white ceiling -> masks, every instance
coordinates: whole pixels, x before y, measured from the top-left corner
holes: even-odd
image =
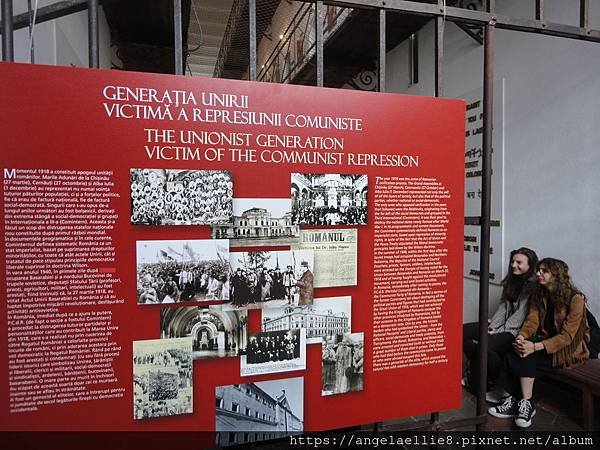
[[[188,47],[190,51],[187,61],[188,65],[186,69],[186,75],[196,75],[212,77],[214,69],[219,52],[224,33],[226,28],[233,0],[192,0],[192,7],[190,15],[190,21],[188,33]]]

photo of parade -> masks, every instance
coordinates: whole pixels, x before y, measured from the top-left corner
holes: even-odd
[[[294,329],[294,330],[254,333],[249,333],[246,355],[241,357],[241,376],[247,376],[269,373],[273,373],[297,370],[302,370],[306,368],[306,329]]]
[[[267,199],[263,198],[234,198],[233,203],[233,223],[223,224],[218,223],[212,226],[212,239],[230,239],[232,247],[241,246],[280,246],[298,244],[300,231],[298,225],[292,223],[291,202],[289,198],[282,199],[276,198]]]
[[[322,396],[334,395],[354,391],[363,391],[363,372],[364,333],[352,333],[340,334],[327,337],[322,344]]]
[[[355,224],[362,225],[367,224],[367,213],[368,179],[367,175],[315,174],[307,174],[291,173],[292,224],[305,225],[348,225]]]
[[[176,303],[188,301],[213,301],[229,299],[229,244],[227,240],[212,240],[171,240],[137,241],[136,252],[137,274],[137,294],[138,304],[161,304]]]
[[[130,170],[131,204],[131,223],[139,225],[198,225],[231,222],[233,208],[232,204],[233,190],[233,185],[230,172],[225,171],[158,169],[139,169],[135,168]]]
[[[221,305],[213,305],[206,307],[192,306],[188,307],[162,308],[160,316],[161,332],[161,339],[192,337],[193,360],[228,357],[234,357],[245,353],[247,340],[248,314],[246,308],[233,311],[223,311]]]
[[[133,419],[142,419],[193,413],[193,369],[190,337],[180,339],[133,341]]]
[[[299,305],[313,304],[314,278],[312,271],[313,263],[313,250],[298,250],[296,251],[276,251],[234,252],[230,253],[230,267],[231,277],[229,298],[231,303],[226,307],[236,308],[245,307],[249,308],[278,307],[285,305]]]

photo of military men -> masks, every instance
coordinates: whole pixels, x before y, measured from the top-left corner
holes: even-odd
[[[229,299],[231,308],[249,307],[247,308],[280,307],[287,305],[307,305],[313,303],[314,279],[312,271],[313,263],[313,250],[300,250],[298,251],[268,251],[246,252],[231,252],[230,257],[230,264],[231,278]]]
[[[334,395],[354,391],[363,391],[363,381],[364,333],[350,333],[333,335],[325,338],[322,344],[322,396]]]
[[[141,225],[193,225],[231,223],[232,219],[233,205],[232,206],[233,186],[230,172],[224,171],[159,169],[131,169],[130,173],[131,201],[131,223]]]

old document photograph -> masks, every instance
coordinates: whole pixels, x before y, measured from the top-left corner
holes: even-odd
[[[327,228],[329,229],[316,229],[300,230],[300,243],[291,247],[295,250],[312,250],[314,254],[314,264],[319,269],[314,272],[314,288],[344,286],[357,286],[357,255],[358,229]]]
[[[260,198],[234,198],[233,203],[233,222],[229,224],[216,224],[212,226],[212,238],[217,239],[231,239],[231,247],[256,246],[283,246],[297,243],[299,238],[299,225],[292,223],[291,202],[289,198],[285,199],[275,198],[268,199]]]
[[[353,391],[363,391],[363,373],[364,333],[349,333],[330,336],[325,339],[322,344],[322,396],[341,394]]]
[[[250,376],[262,374],[285,372],[306,369],[306,329],[295,329],[293,330],[255,333],[249,333],[248,338],[248,342],[246,354],[240,358],[241,366],[240,374],[243,376]]]
[[[229,300],[229,242],[225,240],[207,240],[171,240],[137,241],[136,250],[137,282],[137,298],[139,304],[163,304],[185,302],[212,301]]]
[[[193,413],[193,385],[192,344],[190,338],[176,339],[133,341],[133,419],[144,419]]]
[[[130,172],[131,206],[131,223],[139,225],[206,225],[231,222],[233,209],[232,205],[233,187],[231,175],[228,171],[132,168]]]
[[[304,306],[290,305],[279,308],[273,308],[263,309],[261,325],[263,332],[306,328],[306,344],[321,343],[325,337],[333,335],[351,332],[351,296],[343,296],[345,297],[316,298],[313,304]]]
[[[295,250],[290,251],[272,251],[234,252],[230,253],[230,267],[231,277],[229,298],[230,302],[225,308],[238,308],[243,307],[250,308],[279,307],[286,305],[311,304],[313,300],[313,252],[309,250]]]
[[[293,224],[308,225],[363,225],[367,223],[368,175],[318,174],[309,174],[291,173],[291,180],[292,220]]]
[[[217,386],[215,390],[216,409],[215,414],[216,419],[215,428],[217,432],[217,440],[216,444],[220,447],[286,437],[292,434],[300,434],[304,429],[304,381],[302,377],[284,379],[223,386]]]
[[[194,360],[203,359],[241,356],[246,351],[248,318],[247,310],[243,309],[232,311],[223,311],[222,305],[212,305],[208,307],[195,306],[171,308],[162,308],[160,316],[161,338],[166,339],[188,337],[192,338],[192,354]]]

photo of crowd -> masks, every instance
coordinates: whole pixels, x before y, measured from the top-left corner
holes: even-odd
[[[177,339],[137,341],[133,341],[133,413],[134,419],[142,419],[193,413],[193,390],[192,341],[188,338]]]
[[[304,225],[338,225],[367,224],[367,213],[368,179],[367,175],[317,174],[307,174],[291,173],[292,223]]]
[[[301,370],[306,368],[306,329],[296,329],[292,330],[271,332],[249,333],[246,355],[241,357],[241,374],[242,376],[281,372],[295,370]]]
[[[269,251],[247,252],[231,252],[230,257],[230,264],[231,278],[229,299],[232,307],[274,307],[286,305],[313,304],[313,275],[311,270],[313,263],[313,250],[300,250],[298,251]]]
[[[232,219],[232,207],[233,185],[230,172],[224,171],[157,169],[131,169],[130,173],[131,201],[131,223],[141,225],[192,225],[230,223]]]
[[[229,274],[229,253],[227,240],[210,240],[162,241],[138,241],[136,254],[137,270],[137,292],[138,304],[164,304],[194,301],[228,300],[230,291]]]
[[[323,340],[322,347],[322,396],[325,396],[363,390],[363,379],[364,333],[348,333],[329,336]]]

